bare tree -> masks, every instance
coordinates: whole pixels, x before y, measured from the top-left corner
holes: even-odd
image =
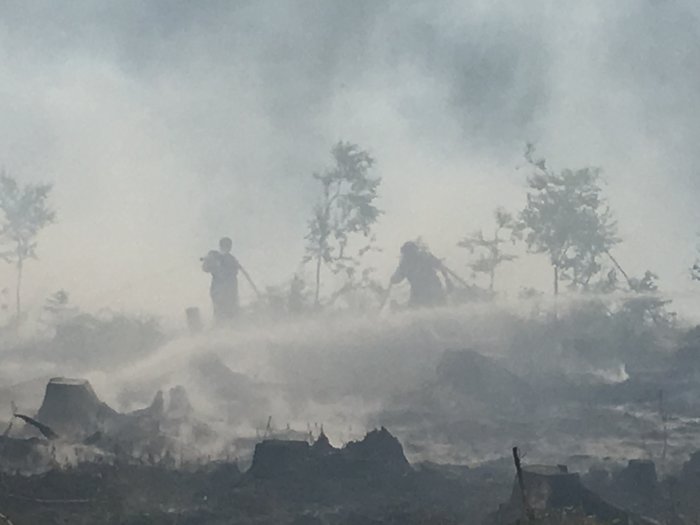
[[[511,214],[500,208],[494,212],[496,226],[493,234],[489,239],[484,236],[482,229],[466,237],[457,244],[467,249],[478,258],[468,264],[474,273],[483,273],[489,276],[489,290],[493,294],[496,270],[503,263],[517,259],[516,255],[506,253],[503,249],[504,244],[512,242],[512,235],[504,236],[504,232],[512,231],[516,228],[516,223]]]
[[[48,198],[53,185],[47,184],[29,184],[22,186],[12,177],[3,172],[0,176],[0,210],[2,214],[0,225],[0,243],[7,248],[0,253],[0,257],[16,266],[16,313],[18,321],[21,314],[21,290],[24,264],[29,259],[36,259],[37,236],[44,227],[54,222],[56,213],[48,206]]]
[[[306,236],[307,243],[304,263],[315,261],[315,305],[320,305],[321,272],[323,265],[328,266],[333,273],[346,272],[351,279],[359,264],[359,258],[370,249],[373,238],[371,234],[372,227],[382,212],[374,205],[381,178],[371,178],[369,174],[375,160],[357,145],[346,142],[339,142],[332,148],[331,153],[335,162],[333,166],[322,173],[314,173],[313,177],[321,183],[320,201],[315,205],[313,217],[309,222],[309,230]],[[348,253],[350,239],[359,235],[369,240],[354,253]]]

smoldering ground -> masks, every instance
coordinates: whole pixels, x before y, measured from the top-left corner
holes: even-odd
[[[656,325],[628,313],[623,297],[617,305],[589,300],[558,304],[555,318],[551,303],[480,304],[370,317],[336,316],[295,320],[189,336],[176,336],[126,361],[118,355],[101,355],[76,347],[66,354],[52,355],[50,341],[38,346],[21,346],[5,352],[2,399],[8,413],[11,400],[24,412],[35,413],[41,402],[47,380],[55,374],[88,378],[101,399],[125,413],[149,406],[156,392],[184,386],[196,422],[209,428],[203,439],[188,431],[177,434],[178,454],[197,459],[236,456],[246,461],[256,440],[271,435],[316,436],[322,427],[336,445],[361,437],[371,428],[386,425],[400,438],[410,459],[475,464],[503,456],[515,442],[527,449],[531,459],[571,461],[572,456],[590,464],[601,459],[658,458],[669,435],[662,430],[672,421],[668,465],[682,462],[693,449],[694,410],[688,403],[692,391],[682,370],[694,368],[694,358],[681,357],[684,324]],[[664,391],[666,407],[660,412],[657,392]]]
[[[94,313],[105,307],[127,315],[157,313],[168,327],[181,327],[184,307],[208,305],[207,280],[197,261],[221,235],[233,236],[235,253],[260,284],[282,284],[299,268],[307,225],[318,191],[310,174],[327,166],[329,147],[340,138],[359,143],[377,159],[376,174],[382,177],[377,244],[385,250],[372,259],[380,277],[388,278],[403,240],[420,237],[462,272],[466,255],[454,245],[467,233],[489,224],[493,207],[523,208],[525,171],[519,168],[524,143],[532,140],[556,167],[602,165],[623,240],[617,256],[635,276],[650,268],[659,273],[666,293],[687,298],[687,268],[695,256],[697,97],[697,5],[692,2],[600,2],[342,2],[72,3],[60,6],[47,2],[7,4],[0,19],[0,159],[10,174],[25,181],[51,181],[59,220],[39,238],[39,259],[26,267],[26,303],[37,311],[48,294],[65,287],[80,308]],[[532,445],[546,437],[547,455],[594,451],[602,455],[643,455],[656,445],[657,422],[608,408],[605,429],[599,412],[581,410],[580,424],[542,400],[598,402],[599,395],[622,406],[639,393],[644,402],[635,408],[649,410],[659,383],[641,384],[640,393],[604,385],[656,367],[664,352],[677,348],[677,332],[661,330],[659,340],[617,333],[604,307],[586,309],[563,328],[518,306],[438,309],[420,313],[256,324],[233,331],[194,337],[173,336],[140,349],[132,340],[50,356],[18,346],[3,353],[4,399],[29,409],[38,407],[46,379],[57,374],[86,376],[105,400],[123,411],[145,406],[156,390],[184,384],[200,417],[224,434],[264,432],[269,416],[278,428],[306,429],[322,423],[334,440],[345,441],[380,423],[392,422],[414,457],[474,460],[502,453],[516,438]],[[516,406],[492,392],[485,398],[470,389],[460,397],[440,366],[447,350],[471,349],[495,363],[466,353],[465,362],[494,371],[496,384],[530,405]],[[512,296],[521,287],[549,288],[547,260],[524,254],[502,274],[501,287]],[[571,440],[584,424],[592,439]],[[3,281],[11,284],[12,268],[3,266]],[[656,355],[644,346],[645,341],[657,344]]]

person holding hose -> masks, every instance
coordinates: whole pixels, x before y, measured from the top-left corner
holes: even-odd
[[[238,272],[242,273],[257,295],[259,295],[257,288],[247,272],[231,253],[232,245],[232,239],[225,237],[219,240],[219,250],[212,250],[203,259],[202,270],[212,275],[210,294],[212,301],[215,324],[220,325],[230,323],[237,315],[240,309],[238,283]]]

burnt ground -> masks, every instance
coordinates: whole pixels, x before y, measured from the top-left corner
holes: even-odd
[[[5,473],[0,476],[0,507],[13,524],[254,524],[487,524],[514,524],[525,516],[512,462],[507,458],[472,468],[457,465],[409,464],[397,439],[384,429],[372,431],[362,441],[350,443],[341,449],[333,448],[322,435],[313,445],[305,441],[265,440],[257,445],[251,467],[244,472],[233,462],[211,462],[200,465],[168,465],[166,460],[154,464],[93,461],[32,475]],[[636,460],[616,469],[593,468],[583,475],[569,472],[565,465],[546,467],[524,465],[523,472],[529,510],[537,523],[608,524],[696,523],[700,516],[697,494],[700,489],[700,456],[698,452],[674,476],[660,477],[652,461]]]
[[[411,467],[407,462],[398,441],[384,429],[370,433],[364,440],[341,449],[323,448],[300,441],[266,441],[259,445],[251,469],[242,473],[235,463],[216,462],[206,465],[169,468],[165,465],[85,463],[32,476],[5,474],[1,476],[0,507],[14,524],[103,523],[146,524],[316,523],[334,524],[395,523],[479,523],[509,495],[512,476],[497,466],[473,469],[425,464]]]
[[[90,354],[37,342],[4,351],[0,401],[8,407],[15,401],[20,411],[48,422],[60,436],[52,441],[18,419],[0,440],[0,512],[16,523],[475,523],[510,520],[514,514],[512,445],[524,451],[524,466],[565,464],[580,475],[580,485],[630,516],[649,516],[663,523],[694,523],[699,514],[696,503],[700,419],[700,331],[669,323],[662,325],[602,309],[595,302],[556,317],[455,311],[409,314],[377,323],[366,320],[304,324],[237,334],[222,333],[170,340],[124,362],[114,353]],[[324,426],[334,444],[362,442],[367,429],[388,427],[403,445],[397,468],[388,468],[380,453],[352,460],[339,451],[322,460],[305,452]],[[267,470],[252,461],[255,444],[273,439],[301,447],[287,469]],[[88,378],[93,386],[80,397],[62,396],[46,400],[48,378],[57,374]],[[569,507],[596,500],[576,488]],[[285,465],[284,456],[268,463]]]

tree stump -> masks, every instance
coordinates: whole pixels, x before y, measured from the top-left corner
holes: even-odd
[[[42,423],[49,426],[61,436],[72,437],[78,437],[91,434],[98,430],[102,421],[108,417],[116,415],[115,411],[99,400],[88,381],[83,379],[52,378],[47,385],[43,402],[35,418]]]
[[[547,517],[582,516],[594,517],[602,523],[651,524],[649,520],[610,504],[583,486],[577,473],[569,473],[565,466],[533,466],[522,466],[522,477],[525,494],[525,499],[516,477],[510,501],[500,507],[498,511],[491,516],[490,524],[494,525],[523,523],[523,519],[526,513],[525,505],[536,522]]]

